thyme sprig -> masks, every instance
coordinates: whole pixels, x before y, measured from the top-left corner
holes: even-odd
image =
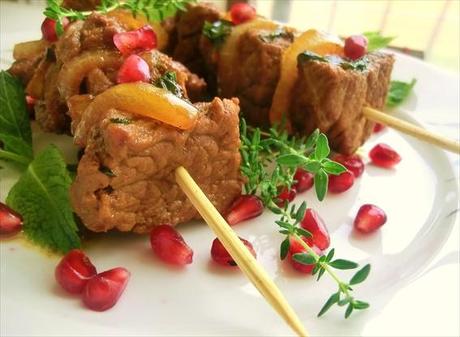
[[[333,269],[346,270],[354,269],[358,267],[357,263],[349,260],[341,259],[333,259],[335,254],[335,248],[331,249],[328,253],[320,256],[309,246],[303,241],[302,237],[312,237],[310,233],[299,226],[306,213],[307,205],[305,201],[296,209],[295,204],[290,207],[286,204],[284,208],[279,207],[276,203],[271,202],[270,209],[281,216],[276,223],[280,228],[279,233],[286,235],[280,246],[280,257],[283,261],[287,256],[289,251],[291,240],[295,240],[302,245],[306,253],[298,253],[293,255],[292,258],[299,263],[307,265],[314,265],[311,275],[317,275],[317,282],[326,273],[338,284],[338,290],[331,295],[318,313],[318,316],[323,316],[335,303],[339,306],[347,306],[345,313],[345,318],[348,318],[354,310],[362,310],[369,307],[368,303],[354,298],[352,294],[353,289],[351,286],[364,282],[369,274],[371,266],[368,264],[355,273],[348,283],[340,279]]]
[[[354,269],[358,267],[357,263],[343,259],[333,259],[336,251],[332,248],[327,254],[320,256],[302,240],[302,237],[311,237],[311,233],[299,226],[305,215],[307,205],[304,201],[299,207],[286,203],[281,206],[277,198],[280,187],[290,187],[294,182],[295,170],[300,167],[314,174],[314,179],[316,194],[319,200],[323,200],[327,191],[329,173],[336,175],[346,171],[345,167],[329,159],[330,150],[326,136],[318,130],[314,131],[308,138],[289,137],[287,133],[276,127],[272,128],[268,132],[264,132],[257,128],[249,128],[243,119],[240,127],[241,139],[242,173],[247,179],[244,189],[246,194],[255,194],[259,196],[265,206],[280,217],[276,222],[279,227],[279,232],[286,236],[280,247],[280,259],[285,259],[289,251],[291,240],[299,241],[306,253],[294,254],[293,259],[300,263],[308,265],[315,264],[311,274],[316,275],[318,282],[326,272],[337,284],[338,290],[331,295],[317,315],[321,316],[334,305],[346,306],[345,318],[349,317],[354,310],[362,310],[369,307],[368,303],[355,299],[352,294],[353,289],[351,286],[363,282],[367,277],[370,271],[370,264],[357,271],[349,282],[342,281],[333,269]]]
[[[66,18],[71,21],[78,20],[83,20],[94,12],[102,13],[106,13],[116,9],[126,9],[131,11],[134,16],[142,14],[150,21],[158,22],[163,20],[168,17],[175,15],[179,11],[185,11],[188,4],[194,3],[198,0],[111,0],[102,0],[100,4],[95,11],[79,11],[62,7],[62,0],[47,0],[47,7],[45,8],[44,15],[56,21],[56,30],[59,35],[63,33],[62,19]]]

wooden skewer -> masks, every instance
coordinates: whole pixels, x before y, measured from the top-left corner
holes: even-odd
[[[286,300],[281,292],[262,267],[243,244],[235,233],[195,182],[185,168],[180,167],[175,170],[176,180],[178,184],[204,219],[214,232],[240,268],[259,291],[285,321],[298,335],[303,337],[308,335],[304,327],[295,312]]]
[[[460,143],[450,139],[426,130],[413,124],[394,117],[390,115],[369,107],[365,107],[363,110],[364,116],[373,121],[381,123],[395,129],[412,136],[418,139],[440,147],[444,149],[455,153],[460,154]]]

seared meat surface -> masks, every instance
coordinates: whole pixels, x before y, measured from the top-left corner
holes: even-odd
[[[96,95],[116,84],[117,71],[124,61],[123,57],[115,47],[113,40],[114,34],[126,31],[126,26],[118,17],[93,13],[84,21],[77,21],[70,24],[63,35],[56,44],[45,46],[41,54],[18,60],[11,67],[10,72],[20,77],[27,86],[26,92],[37,99],[37,103],[35,107],[36,119],[43,130],[51,132],[66,132],[69,128],[69,119],[66,114],[68,110],[66,101],[73,96],[85,94]],[[170,71],[175,72],[179,82],[184,88],[184,95],[194,101],[201,100],[206,93],[206,82],[196,75],[191,73],[186,67],[156,50],[140,54],[150,66],[153,84],[161,76]]]
[[[380,110],[384,107],[394,59],[392,55],[381,53],[369,54],[369,65],[367,71],[357,71],[345,70],[335,64],[314,61],[298,62],[299,76],[289,111],[289,119],[295,132],[308,134],[318,128],[327,134],[332,147],[337,151],[346,154],[354,153],[372,133],[374,123],[366,119],[362,114],[363,106],[370,106]]]
[[[200,115],[196,125],[192,130],[182,131],[151,119],[135,116],[112,109],[95,119],[100,122],[92,126],[92,131],[83,130],[86,145],[85,152],[79,164],[76,178],[71,188],[71,198],[74,209],[89,229],[98,232],[114,229],[146,233],[155,225],[166,224],[174,225],[200,217],[174,180],[174,170],[182,164],[189,172],[220,212],[225,212],[236,196],[241,193],[242,181],[240,171],[238,101],[234,100],[221,100],[216,98],[210,103],[201,103],[196,105],[200,110]],[[131,123],[125,124],[114,122],[121,119],[128,119]],[[93,118],[86,115],[89,110],[83,112],[83,118]]]

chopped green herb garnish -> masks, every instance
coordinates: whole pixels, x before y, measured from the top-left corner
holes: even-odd
[[[202,33],[216,46],[219,46],[223,44],[228,36],[231,34],[233,24],[229,21],[223,20],[219,20],[212,23],[207,21],[204,24]]]
[[[369,64],[369,59],[365,56],[355,61],[347,60],[335,55],[330,55],[322,56],[310,51],[304,51],[298,55],[298,62],[307,62],[314,61],[334,64],[339,66],[346,70],[365,71]]]
[[[170,72],[167,72],[158,79],[155,84],[158,87],[165,89],[169,91],[179,98],[183,98],[184,95],[181,87],[177,82],[176,73],[174,72],[168,71]]]
[[[388,37],[382,36],[380,32],[376,31],[377,32],[366,32],[362,34],[367,38],[368,42],[368,44],[367,48],[368,52],[372,52],[386,47],[393,41],[395,37]]]
[[[270,43],[274,41],[275,39],[280,38],[288,38],[292,35],[284,29],[283,28],[279,28],[275,30],[275,31],[267,33],[263,33],[259,34],[260,39],[264,42],[266,43]]]
[[[313,52],[309,51],[305,51],[301,53],[300,53],[297,58],[299,63],[302,62],[315,61],[328,63],[330,61],[325,57],[321,56]]]
[[[114,118],[110,118],[110,122],[116,124],[120,124],[127,125],[131,123],[131,120],[127,118],[121,117],[116,117]]]
[[[60,253],[65,253],[71,249],[80,247],[80,239],[77,233],[77,229],[69,197],[69,188],[72,181],[61,153],[54,145],[50,145],[37,156],[30,164],[27,169],[10,191],[7,197],[6,202],[10,207],[21,214],[24,220],[23,230],[26,236],[32,241],[44,247]]]
[[[369,59],[365,56],[355,61],[347,60],[343,60],[339,63],[340,67],[341,67],[346,70],[365,71],[367,68],[369,64]]]
[[[3,143],[0,147],[0,159],[12,161],[25,168],[29,164],[33,157],[32,146],[32,140],[29,116],[26,106],[24,91],[20,82],[6,71],[0,71],[0,144]]]
[[[412,79],[412,82],[395,81],[391,81],[386,103],[387,107],[393,108],[403,103],[407,99],[416,83],[416,79]]]

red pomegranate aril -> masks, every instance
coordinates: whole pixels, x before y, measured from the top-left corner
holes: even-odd
[[[341,193],[346,191],[352,187],[354,183],[355,177],[353,173],[349,171],[346,171],[338,175],[329,175],[329,179],[328,190],[333,193]]]
[[[54,42],[58,40],[58,37],[56,29],[56,20],[55,20],[48,18],[44,18],[46,19],[42,22],[41,29],[43,37],[43,38],[49,42]],[[69,22],[69,21],[65,16],[62,20],[62,25],[64,29],[68,26]]]
[[[289,189],[286,187],[282,188],[281,191],[277,197],[277,203],[279,207],[284,206],[287,201],[288,203],[294,200],[297,194],[297,191],[295,187],[293,186]]]
[[[121,83],[138,82],[138,81],[145,82],[149,82],[151,77],[149,67],[146,61],[137,55],[132,55],[127,58],[119,69],[117,79],[117,83]]]
[[[81,250],[75,249],[67,253],[61,260],[55,269],[55,278],[59,285],[68,292],[75,294],[81,293],[88,281],[97,274],[96,268],[85,254]]]
[[[347,156],[342,154],[338,154],[333,157],[333,160],[341,164],[346,167],[349,171],[353,173],[356,178],[360,177],[362,174],[364,170],[365,165],[362,159],[359,155],[355,154]]]
[[[118,267],[98,274],[88,281],[84,289],[82,296],[83,303],[90,309],[96,311],[104,311],[110,309],[116,304],[126,287],[130,277],[130,273],[126,268]]]
[[[211,256],[214,261],[219,264],[225,266],[237,266],[236,263],[228,252],[218,238],[215,238],[212,244],[211,251]],[[239,238],[250,252],[256,259],[256,254],[254,249],[251,243],[243,238]]]
[[[380,123],[375,123],[373,130],[373,133],[378,133],[385,129],[385,125]]]
[[[368,41],[366,37],[361,35],[356,35],[348,37],[345,41],[344,50],[345,56],[353,60],[356,60],[362,57],[367,53],[367,49]]]
[[[393,148],[386,144],[380,143],[373,147],[371,151],[369,152],[369,156],[373,164],[380,167],[385,168],[391,168],[397,164],[401,161],[401,157]]]
[[[358,212],[354,221],[354,228],[359,231],[363,233],[370,233],[376,230],[385,224],[387,220],[387,216],[383,210],[377,206],[370,204],[366,204],[361,206]]]
[[[302,246],[302,244],[292,237],[290,240],[290,246],[288,256],[288,260],[291,265],[296,271],[307,274],[311,274],[312,271],[314,267],[314,264],[308,265],[303,264],[298,262],[299,261],[294,260],[293,255],[296,254],[302,253],[306,253],[306,249]],[[319,248],[315,246],[311,246],[311,247],[318,255],[322,255],[322,252]],[[306,242],[306,238],[302,238],[304,242]]]
[[[37,101],[37,99],[29,95],[26,95],[25,100],[26,98],[26,105],[29,112],[32,112]]]
[[[314,182],[314,175],[309,172],[308,172],[301,168],[298,168],[295,173],[294,178],[296,182],[294,185],[295,189],[300,193],[308,190],[313,186]]]
[[[152,229],[150,236],[151,247],[154,253],[163,261],[169,264],[181,266],[191,264],[193,260],[193,251],[186,243],[181,235],[170,225],[160,225]]]
[[[237,3],[233,5],[232,6],[230,10],[231,21],[236,25],[238,25],[244,23],[253,19],[256,17],[256,9],[250,5],[246,3]]]
[[[231,207],[229,212],[226,217],[228,224],[232,226],[241,222],[258,216],[262,214],[264,207],[262,202],[257,196],[251,195],[240,195],[235,201]]]
[[[9,207],[5,203],[0,202],[0,235],[5,236],[9,236],[18,233],[22,229],[23,221],[22,216]]]
[[[330,237],[326,226],[323,219],[319,215],[317,212],[310,208],[306,210],[305,215],[301,223],[301,227],[308,231],[312,234],[312,237],[308,237],[305,242],[311,247],[316,245],[320,250],[324,250],[328,248],[330,244]]]
[[[123,54],[126,55],[154,49],[157,45],[157,38],[156,34],[150,25],[146,25],[136,30],[114,34],[113,41],[118,50]]]

